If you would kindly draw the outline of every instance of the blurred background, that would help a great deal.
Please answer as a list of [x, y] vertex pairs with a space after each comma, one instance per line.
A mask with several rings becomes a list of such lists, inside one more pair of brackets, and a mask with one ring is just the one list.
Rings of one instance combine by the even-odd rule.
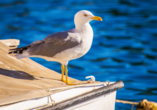
[[[117, 99], [140, 102], [143, 99], [148, 99], [149, 101], [153, 101], [157, 102], [157, 0], [89, 0], [0, 0], [0, 39], [8, 39], [12, 38], [20, 40], [20, 47], [25, 46], [31, 43], [36, 40], [41, 40], [51, 33], [68, 30], [74, 27], [73, 17], [76, 12], [82, 10], [87, 10], [91, 11], [94, 15], [103, 17], [103, 22], [93, 21], [90, 22], [94, 31], [94, 37], [92, 46], [89, 52], [84, 56], [78, 59], [69, 62], [69, 76], [81, 80], [86, 80], [85, 77], [90, 75], [94, 75], [97, 81], [116, 81], [121, 80], [125, 83], [125, 87], [117, 91]], [[48, 62], [43, 59], [36, 58], [32, 58], [32, 59], [45, 66], [60, 73], [60, 64], [55, 62]], [[116, 105], [116, 110], [131, 110], [131, 105], [120, 104], [118, 102]]]

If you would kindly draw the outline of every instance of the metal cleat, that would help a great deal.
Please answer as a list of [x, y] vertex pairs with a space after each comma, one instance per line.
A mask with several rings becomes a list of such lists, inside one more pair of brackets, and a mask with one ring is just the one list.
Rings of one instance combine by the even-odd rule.
[[[89, 79], [88, 81], [90, 84], [91, 82], [95, 82], [95, 77], [94, 76], [88, 76], [84, 78]], [[90, 79], [89, 78], [90, 78]]]

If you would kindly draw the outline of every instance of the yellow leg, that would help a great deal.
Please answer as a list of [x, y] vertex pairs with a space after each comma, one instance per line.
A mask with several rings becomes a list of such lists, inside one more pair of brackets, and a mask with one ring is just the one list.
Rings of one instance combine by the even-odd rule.
[[66, 81], [67, 85], [69, 81], [68, 80], [68, 73], [67, 66], [66, 64], [65, 69]]
[[64, 81], [64, 65], [62, 63], [61, 67], [62, 77], [61, 75], [61, 80]]
[[[66, 83], [67, 81], [70, 82], [70, 83], [75, 82], [70, 80], [67, 78], [67, 75], [65, 79], [64, 77], [64, 71], [69, 71], [67, 69], [67, 65], [65, 69], [64, 70], [64, 65], [62, 63], [61, 67], [62, 77], [61, 75], [61, 80]], [[69, 80], [67, 80], [67, 79], [68, 79]]]
[[65, 69], [66, 80], [66, 84], [69, 85], [78, 85], [78, 83], [74, 83], [74, 82], [68, 79], [68, 73], [67, 66], [66, 64]]

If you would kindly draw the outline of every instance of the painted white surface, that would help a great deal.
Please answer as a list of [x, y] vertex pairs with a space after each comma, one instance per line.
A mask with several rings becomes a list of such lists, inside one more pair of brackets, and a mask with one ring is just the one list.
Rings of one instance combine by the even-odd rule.
[[106, 95], [98, 97], [93, 99], [79, 104], [72, 107], [71, 107], [68, 108], [63, 110], [114, 110], [115, 108], [115, 103], [116, 91], [111, 93], [110, 93]]
[[[115, 102], [116, 91], [107, 95], [99, 97], [96, 98], [77, 105], [73, 107], [66, 109], [64, 110], [88, 110], [90, 107], [90, 110], [104, 110], [104, 108], [106, 108], [105, 110], [114, 110]], [[21, 102], [6, 106], [0, 107], [0, 110], [24, 110], [36, 107], [43, 105], [45, 105], [51, 102], [50, 97], [46, 96], [46, 97], [34, 99], [29, 100]], [[85, 87], [81, 87], [65, 90], [51, 95], [51, 97], [55, 102], [56, 103], [60, 102], [65, 100], [79, 95], [93, 90], [94, 88], [94, 86], [87, 86]], [[99, 84], [101, 85], [96, 85], [95, 88], [96, 89], [104, 86], [104, 84]], [[99, 109], [94, 108], [96, 107], [99, 107]]]

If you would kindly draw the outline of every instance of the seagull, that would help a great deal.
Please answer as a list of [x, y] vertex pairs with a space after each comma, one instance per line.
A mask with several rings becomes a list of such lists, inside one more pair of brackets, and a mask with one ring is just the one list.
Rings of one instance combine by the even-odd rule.
[[[9, 55], [10, 54], [15, 54], [16, 58], [19, 59], [29, 57], [37, 57], [45, 59], [48, 61], [55, 61], [60, 63], [61, 65], [61, 73], [62, 71], [61, 80], [64, 82], [68, 85], [76, 85], [79, 83], [76, 83], [68, 78], [68, 71], [67, 66], [69, 61], [75, 59], [79, 58], [86, 54], [89, 50], [91, 47], [91, 46], [93, 39], [93, 32], [92, 28], [89, 23], [91, 20], [95, 20], [102, 21], [102, 18], [98, 16], [94, 16], [90, 11], [84, 10], [80, 10], [82, 11], [77, 12], [74, 17], [75, 28], [70, 30], [59, 32], [54, 33], [49, 35], [44, 39], [39, 41], [35, 41], [29, 45], [20, 48], [10, 49]], [[65, 72], [65, 76], [64, 74]]]

